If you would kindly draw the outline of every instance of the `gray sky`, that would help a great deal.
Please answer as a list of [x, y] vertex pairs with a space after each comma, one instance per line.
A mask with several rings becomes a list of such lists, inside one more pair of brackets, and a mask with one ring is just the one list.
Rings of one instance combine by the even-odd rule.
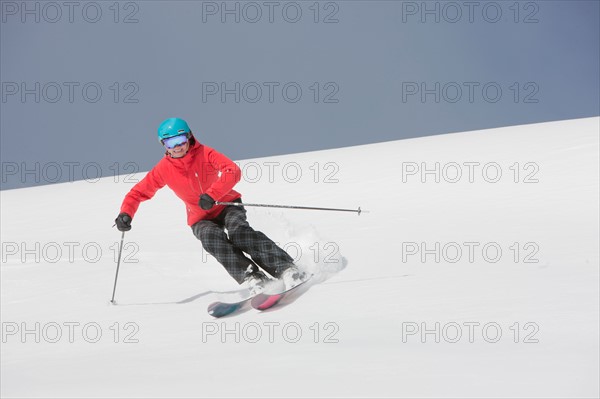
[[235, 159], [308, 151], [452, 132], [600, 115], [599, 1], [515, 1], [479, 2], [341, 1], [251, 2], [235, 1], [29, 2], [1, 0], [0, 51], [2, 92], [0, 134], [3, 189], [149, 170], [164, 153], [155, 136], [159, 122], [171, 116], [185, 117], [198, 139]]

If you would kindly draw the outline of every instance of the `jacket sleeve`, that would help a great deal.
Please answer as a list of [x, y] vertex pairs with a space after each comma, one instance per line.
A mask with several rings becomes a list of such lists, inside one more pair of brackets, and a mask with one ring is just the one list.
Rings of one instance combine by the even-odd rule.
[[121, 213], [126, 213], [133, 218], [141, 202], [151, 199], [160, 188], [164, 187], [165, 183], [157, 170], [158, 166], [157, 165], [147, 173], [147, 175], [131, 189], [124, 199], [121, 208]]
[[206, 153], [206, 158], [210, 164], [211, 168], [220, 174], [218, 179], [206, 190], [206, 193], [211, 196], [214, 200], [218, 201], [231, 191], [236, 184], [241, 180], [241, 170], [234, 162], [224, 155], [209, 147], [205, 146]]

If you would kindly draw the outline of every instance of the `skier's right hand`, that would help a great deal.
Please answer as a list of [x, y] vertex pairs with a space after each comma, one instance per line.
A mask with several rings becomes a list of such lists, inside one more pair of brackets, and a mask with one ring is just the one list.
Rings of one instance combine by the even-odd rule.
[[132, 218], [126, 213], [122, 213], [118, 215], [118, 216], [115, 220], [116, 225], [118, 230], [123, 232], [131, 230], [131, 224]]

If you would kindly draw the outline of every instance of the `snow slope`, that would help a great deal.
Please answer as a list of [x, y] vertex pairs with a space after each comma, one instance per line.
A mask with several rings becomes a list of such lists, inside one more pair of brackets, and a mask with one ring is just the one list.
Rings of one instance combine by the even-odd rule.
[[1, 396], [6, 397], [599, 397], [599, 195], [599, 118], [583, 119], [453, 134], [331, 150], [241, 161], [245, 176], [238, 186], [246, 202], [368, 209], [360, 217], [352, 213], [248, 208], [249, 221], [284, 246], [305, 267], [319, 273], [318, 283], [289, 306], [263, 313], [252, 310], [230, 318], [212, 319], [205, 309], [215, 298], [233, 296], [238, 287], [217, 262], [205, 253], [185, 223], [185, 209], [166, 187], [151, 201], [143, 203], [126, 237], [116, 294], [117, 306], [110, 305], [120, 233], [111, 227], [125, 193], [133, 186], [125, 176], [0, 192], [2, 247], [1, 284]]

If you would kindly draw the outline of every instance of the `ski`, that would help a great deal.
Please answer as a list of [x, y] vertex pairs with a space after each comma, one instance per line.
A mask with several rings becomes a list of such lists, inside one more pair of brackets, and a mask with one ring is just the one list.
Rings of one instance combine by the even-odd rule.
[[[210, 315], [216, 318], [224, 317], [250, 308], [250, 304], [251, 300], [256, 296], [250, 295], [249, 297], [234, 302], [230, 302], [218, 301], [212, 303], [208, 306], [207, 310]], [[276, 292], [281, 290], [283, 286], [283, 282], [279, 280], [270, 280], [267, 284], [265, 289], [270, 292], [274, 291]]]
[[[249, 308], [249, 305], [258, 310], [265, 310], [274, 306], [285, 298], [290, 296], [311, 279], [314, 275], [310, 275], [307, 279], [303, 281], [299, 284], [289, 289], [280, 292], [272, 293], [263, 292], [245, 299], [234, 302], [229, 302], [217, 301], [210, 304], [207, 309], [208, 314], [216, 318], [224, 317], [244, 310]], [[272, 285], [270, 289], [275, 289]]]
[[282, 292], [276, 293], [261, 293], [255, 296], [250, 299], [251, 305], [255, 309], [263, 311], [271, 308], [275, 306], [279, 303], [286, 298], [292, 297], [294, 293], [299, 293], [299, 288], [303, 287], [309, 281], [310, 281], [313, 276], [314, 275], [310, 275], [307, 279], [295, 286]]

